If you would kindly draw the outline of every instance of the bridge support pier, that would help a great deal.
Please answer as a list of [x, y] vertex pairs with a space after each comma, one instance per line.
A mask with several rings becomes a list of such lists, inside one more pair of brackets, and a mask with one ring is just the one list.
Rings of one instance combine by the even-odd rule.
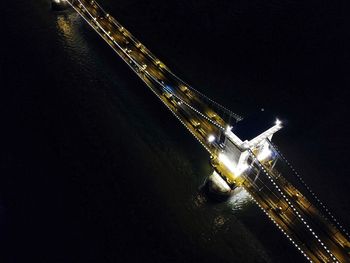
[[212, 174], [208, 177], [205, 184], [205, 188], [207, 192], [208, 196], [213, 198], [216, 200], [223, 201], [227, 199], [233, 194], [233, 190], [236, 186], [229, 185], [218, 173], [214, 170]]

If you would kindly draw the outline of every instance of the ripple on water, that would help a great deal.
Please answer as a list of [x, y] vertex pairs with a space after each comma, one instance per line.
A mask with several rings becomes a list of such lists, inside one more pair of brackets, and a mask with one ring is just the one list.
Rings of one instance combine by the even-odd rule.
[[252, 200], [250, 196], [247, 191], [243, 188], [239, 187], [234, 190], [233, 193], [232, 197], [228, 200], [228, 206], [234, 211], [239, 211], [243, 209], [248, 205], [252, 204]]

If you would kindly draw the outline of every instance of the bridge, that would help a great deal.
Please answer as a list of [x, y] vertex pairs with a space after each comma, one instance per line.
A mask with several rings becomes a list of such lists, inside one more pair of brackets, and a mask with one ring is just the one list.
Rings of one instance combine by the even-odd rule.
[[[136, 74], [209, 153], [214, 171], [210, 178], [220, 192], [229, 193], [234, 187], [244, 187], [251, 197], [267, 216], [302, 254], [308, 262], [350, 262], [350, 236], [326, 206], [320, 200], [278, 149], [271, 141], [273, 134], [282, 128], [282, 123], [277, 119], [271, 118], [266, 114], [249, 118], [244, 118], [222, 106], [195, 89], [175, 75], [167, 66], [154, 55], [124, 27], [95, 1], [81, 0], [53, 0], [58, 4], [66, 1], [84, 19]], [[290, 178], [296, 181], [293, 186], [290, 182]]]

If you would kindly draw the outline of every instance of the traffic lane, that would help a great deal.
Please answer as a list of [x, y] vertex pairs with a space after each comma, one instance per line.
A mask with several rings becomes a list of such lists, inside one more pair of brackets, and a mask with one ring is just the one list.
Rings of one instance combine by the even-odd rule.
[[[307, 247], [316, 258], [318, 258], [318, 261], [325, 258], [329, 258], [329, 257], [321, 246], [317, 243], [312, 235], [305, 228], [304, 224], [299, 219], [295, 220], [297, 217], [291, 210], [287, 210], [281, 215], [278, 214], [275, 209], [277, 208], [274, 203], [274, 201], [269, 196], [269, 192], [260, 192], [260, 200], [264, 200], [264, 202], [268, 204], [271, 209], [269, 213], [272, 218], [281, 226], [282, 226], [284, 230], [294, 235], [294, 240], [299, 240], [299, 243]], [[288, 204], [283, 204], [286, 205]]]
[[[148, 71], [156, 78], [161, 80], [165, 80], [163, 73], [155, 63], [153, 59], [142, 52], [139, 48], [144, 46], [140, 43], [140, 47], [137, 47], [131, 38], [131, 34], [126, 30], [124, 29], [122, 34], [119, 33], [119, 28], [108, 19], [101, 17], [102, 12], [99, 12], [95, 7], [92, 12], [97, 18], [97, 20], [104, 29], [107, 32], [112, 35], [113, 39], [120, 39], [122, 36], [127, 39], [128, 37], [128, 43], [124, 43], [124, 47], [132, 51], [129, 55], [136, 61], [143, 66], [144, 65], [146, 66]], [[203, 101], [195, 96], [192, 97], [196, 99], [190, 102], [188, 96], [181, 91], [176, 95], [181, 96], [181, 100], [186, 100], [187, 103], [192, 103], [197, 104], [193, 107], [200, 108], [200, 111], [204, 113], [208, 118], [212, 118], [208, 112], [212, 113], [212, 115], [219, 116], [219, 114], [212, 111], [210, 107], [202, 102]], [[175, 82], [175, 86], [185, 85], [183, 83], [179, 83], [179, 81], [171, 76], [171, 79]], [[219, 124], [223, 126], [227, 124], [219, 117], [218, 120], [212, 120], [216, 122], [219, 120]], [[118, 44], [123, 45], [123, 42]]]
[[[214, 126], [203, 117], [199, 115], [191, 109], [185, 105], [183, 104], [182, 105], [183, 110], [187, 112], [189, 117], [195, 119], [196, 121], [200, 123], [200, 128], [198, 129], [198, 133], [202, 133], [204, 137], [205, 140], [208, 140], [208, 138], [210, 135], [214, 135], [217, 139], [221, 131], [216, 127]], [[203, 129], [203, 132], [200, 132], [200, 129]]]
[[112, 28], [109, 22], [105, 19], [101, 19], [99, 23], [104, 29], [128, 54], [128, 55], [142, 67], [150, 73], [154, 77], [159, 80], [165, 80], [165, 78], [161, 71], [152, 63], [148, 60], [146, 56], [143, 54], [141, 50], [131, 43], [132, 40], [127, 38], [124, 34], [120, 33], [118, 29], [116, 28]]
[[267, 196], [261, 197], [261, 196], [257, 194], [257, 190], [253, 186], [247, 185], [247, 181], [244, 185], [248, 192], [250, 192], [253, 197], [254, 195], [254, 198], [268, 213], [271, 217], [289, 236], [293, 238], [294, 242], [298, 244], [299, 247], [303, 247], [303, 251], [315, 262], [322, 262], [317, 254], [319, 253], [314, 251], [308, 247], [303, 246], [303, 241], [296, 235], [296, 231], [293, 229], [274, 213], [270, 211], [272, 210], [271, 205], [273, 208], [273, 202], [266, 197]]
[[[346, 242], [346, 238], [344, 237], [339, 240], [333, 233], [339, 231], [332, 225], [327, 221], [325, 219], [324, 215], [318, 210], [307, 200], [305, 196], [303, 196], [299, 190], [298, 190], [286, 180], [283, 176], [279, 175], [275, 180], [279, 185], [280, 188], [289, 196], [292, 203], [304, 217], [308, 219], [308, 221], [314, 229], [317, 229], [318, 233], [327, 236], [328, 242], [327, 241], [328, 246], [332, 247], [335, 253], [340, 254], [339, 249], [343, 251], [343, 255], [345, 252], [342, 243]], [[270, 173], [276, 178], [275, 172]], [[338, 248], [338, 249], [334, 248], [334, 244]], [[296, 197], [298, 193], [299, 197], [297, 199]]]
[[[294, 192], [288, 182], [286, 189], [283, 185], [279, 185], [284, 192], [291, 197], [290, 201], [291, 201], [295, 208], [296, 208], [303, 218], [305, 218], [309, 224], [312, 228], [314, 232], [317, 232], [317, 234], [322, 236], [322, 240], [333, 254], [337, 255], [340, 260], [346, 260], [347, 253], [341, 243], [333, 236], [334, 227], [328, 223], [330, 222], [325, 221], [322, 215], [319, 211], [314, 210], [312, 214], [309, 209], [305, 209], [304, 206], [300, 206], [296, 199], [295, 201], [294, 195], [295, 191]], [[284, 180], [280, 180], [279, 182], [284, 182]]]
[[[209, 148], [213, 148], [212, 144], [208, 143], [207, 138], [210, 134], [219, 134], [219, 130], [215, 127], [206, 121], [203, 117], [199, 115], [184, 104], [179, 105], [175, 102], [174, 104], [174, 100], [168, 99], [162, 94], [161, 89], [158, 88], [157, 91], [156, 91], [161, 98], [163, 102], [167, 104], [180, 119], [185, 122], [185, 120], [187, 124], [186, 126], [192, 130], [192, 131], [201, 141], [204, 144]], [[195, 129], [195, 128], [190, 120], [194, 120], [201, 123], [201, 128], [199, 129]], [[154, 84], [158, 85], [160, 84], [156, 83]], [[153, 78], [152, 81], [154, 81]]]
[[[89, 12], [103, 28], [106, 32], [110, 32], [113, 36], [115, 38], [122, 36], [126, 38], [131, 46], [125, 46], [132, 50], [132, 54], [136, 52], [135, 58], [134, 59], [140, 63], [143, 63], [147, 65], [147, 67], [152, 67], [152, 72], [156, 78], [164, 79], [164, 76], [159, 68], [155, 63], [153, 58], [149, 57], [148, 53], [143, 54], [138, 47], [136, 47], [134, 42], [132, 38], [133, 38], [132, 34], [124, 28], [122, 33], [120, 33], [120, 28], [111, 21], [110, 19], [106, 18], [106, 14], [101, 10], [99, 8], [96, 4], [89, 4], [92, 2], [82, 1], [86, 4], [83, 5], [88, 9]], [[117, 43], [122, 45], [124, 43]], [[141, 43], [139, 44], [144, 47]]]
[[[306, 216], [300, 209], [296, 209], [299, 208], [293, 204], [294, 208], [299, 212], [300, 217], [302, 217], [307, 223], [311, 228], [312, 229], [307, 228], [306, 231], [311, 233], [312, 235], [312, 232], [316, 233], [318, 237], [320, 236], [319, 229], [316, 227], [315, 226], [313, 222], [310, 222], [310, 217]], [[331, 242], [327, 236], [327, 238], [323, 235], [322, 234], [323, 238], [322, 241], [326, 244], [327, 248], [333, 253], [331, 254], [339, 254], [340, 251], [334, 246], [335, 244]], [[314, 238], [315, 240], [316, 238], [313, 234]], [[281, 188], [282, 190], [284, 189], [282, 188]], [[306, 225], [305, 222], [304, 225]], [[316, 230], [317, 232], [317, 233], [315, 232]], [[319, 240], [318, 242], [320, 243]], [[323, 249], [325, 249], [324, 247]]]
[[[155, 62], [153, 58], [148, 56], [148, 54], [143, 52], [140, 48], [145, 47], [140, 43], [139, 47], [136, 46], [134, 42], [131, 38], [131, 34], [126, 30], [124, 29], [123, 33], [127, 34], [122, 34], [128, 41], [127, 45], [124, 43], [125, 48], [129, 48], [131, 51], [130, 56], [134, 58], [139, 64], [146, 65], [148, 71], [155, 77], [161, 80], [165, 80], [166, 78], [163, 72]], [[98, 18], [99, 23], [103, 26], [105, 30], [113, 35], [118, 35], [120, 38], [119, 30], [110, 20], [103, 17]], [[204, 104], [202, 100], [193, 94], [193, 98], [195, 99], [190, 102], [197, 104], [194, 106], [199, 109], [200, 107], [202, 112], [210, 112], [213, 115], [219, 116], [219, 114], [215, 113], [208, 105]], [[176, 80], [173, 76], [169, 75], [168, 77], [174, 81], [175, 86], [180, 86], [185, 84]], [[181, 94], [181, 98], [184, 100], [184, 95], [188, 98], [187, 94], [185, 94], [181, 90], [177, 95]], [[220, 118], [218, 118], [221, 124], [219, 124], [223, 126], [225, 125], [224, 121]], [[211, 116], [207, 113], [206, 115], [210, 118]], [[188, 100], [185, 102], [190, 103]]]
[[[277, 220], [284, 219], [284, 224], [288, 226], [293, 231], [300, 236], [307, 235], [309, 236], [305, 239], [306, 240], [302, 239], [303, 243], [307, 244], [312, 247], [317, 247], [319, 251], [322, 251], [322, 255], [325, 256], [326, 252], [322, 246], [317, 242], [311, 233], [307, 230], [305, 225], [297, 216], [290, 208], [289, 210], [289, 205], [283, 199], [282, 203], [284, 207], [288, 207], [282, 214], [278, 214], [275, 209], [278, 208], [275, 204], [276, 200], [270, 197], [274, 194], [266, 187], [261, 190], [256, 192], [256, 196], [257, 195], [268, 204], [271, 209], [272, 213], [269, 214], [278, 215], [273, 217]], [[308, 239], [313, 240], [309, 242]], [[297, 221], [294, 220], [297, 218]], [[307, 232], [305, 233], [302, 232]]]
[[95, 5], [91, 5], [90, 3], [87, 3], [87, 1], [81, 0], [78, 1], [82, 3], [82, 4], [94, 18], [96, 18], [100, 16], [103, 12]]
[[[332, 235], [329, 235], [328, 230], [330, 226], [322, 220], [322, 216], [318, 214], [313, 215], [307, 210], [302, 209], [296, 202], [292, 197], [291, 202], [302, 218], [304, 218], [313, 231], [318, 237], [322, 237], [321, 239], [328, 249], [338, 260], [342, 261], [346, 260], [346, 252], [340, 244], [334, 239]], [[288, 189], [284, 189], [284, 186], [279, 185], [280, 189], [284, 191], [287, 195]], [[310, 232], [312, 231], [308, 229], [306, 229]]]
[[[204, 101], [203, 102], [204, 97], [200, 97], [201, 95], [196, 92], [192, 90], [187, 90], [189, 91], [182, 91], [191, 101], [195, 107], [201, 110], [209, 119], [223, 127], [227, 127], [229, 124], [221, 117], [219, 112], [214, 110], [212, 106], [211, 107], [208, 100]], [[179, 86], [185, 85], [181, 82], [177, 81]]]
[[124, 44], [125, 48], [127, 48], [131, 50], [134, 57], [138, 62], [146, 65], [148, 69], [156, 78], [161, 79], [165, 79], [165, 77], [163, 73], [155, 63], [153, 59], [154, 58], [149, 57], [143, 44], [140, 42], [135, 43], [133, 39], [133, 37], [130, 32], [128, 32], [124, 27], [121, 33], [120, 28], [107, 18], [99, 18], [99, 20], [101, 24], [107, 32], [111, 32], [111, 34], [115, 34], [119, 36], [121, 36], [125, 39], [124, 43], [120, 44]]
[[[205, 144], [206, 142], [205, 137], [201, 134], [196, 131], [192, 126], [189, 120], [189, 117], [184, 115], [185, 114], [179, 114], [178, 111], [177, 107], [171, 102], [163, 96], [162, 95], [160, 92], [157, 92], [159, 96], [163, 103], [167, 105], [173, 112], [177, 116], [178, 116], [183, 123], [195, 136], [201, 143]], [[154, 83], [152, 79], [150, 81], [155, 91], [156, 90], [155, 85], [157, 85], [157, 83]], [[195, 116], [192, 117], [195, 118]]]

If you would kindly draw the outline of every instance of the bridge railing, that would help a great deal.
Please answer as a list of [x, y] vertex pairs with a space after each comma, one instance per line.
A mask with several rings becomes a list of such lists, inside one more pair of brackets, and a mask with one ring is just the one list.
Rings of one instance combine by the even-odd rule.
[[321, 212], [324, 217], [342, 233], [349, 239], [350, 237], [349, 233], [331, 211], [331, 209], [327, 207], [325, 203], [321, 201], [321, 200], [311, 188], [305, 181], [302, 177], [289, 162], [286, 158], [280, 151], [277, 146], [268, 140], [271, 150], [275, 153], [278, 160], [277, 164], [278, 168], [281, 172], [283, 168], [283, 175], [289, 180], [294, 180], [298, 183], [299, 189], [303, 189], [309, 200], [312, 201], [312, 205]]
[[[229, 125], [234, 123], [243, 119], [241, 116], [231, 111], [227, 108], [218, 103], [205, 95], [201, 92], [190, 85], [181, 79], [168, 68], [165, 64], [161, 63], [160, 70], [164, 70], [177, 80], [177, 81], [181, 83], [197, 95], [203, 101], [207, 102], [208, 106], [216, 110], [217, 114]], [[101, 12], [101, 15], [106, 16], [108, 15], [109, 19], [119, 28], [123, 28], [124, 32], [128, 35], [128, 38], [132, 41], [135, 46], [142, 45], [144, 52], [154, 64], [159, 65], [160, 61], [156, 56], [143, 45], [141, 43], [138, 39], [123, 27], [119, 21], [118, 21], [107, 12], [95, 1], [94, 2], [99, 8]]]
[[255, 154], [249, 149], [250, 158], [253, 158], [253, 163], [255, 163], [262, 169], [263, 175], [267, 177], [272, 183], [292, 210], [294, 215], [305, 225], [305, 229], [309, 232], [315, 241], [319, 245], [323, 248], [326, 253], [336, 262], [338, 261], [334, 252], [329, 249], [328, 245], [324, 244], [322, 240], [319, 238], [319, 234], [322, 233], [334, 240], [340, 244], [346, 244], [349, 242], [345, 239], [340, 237], [335, 233], [331, 231], [329, 232], [330, 228], [328, 228], [328, 224], [318, 220], [317, 216], [320, 214], [309, 214], [307, 213], [311, 206], [305, 210], [301, 206], [289, 192], [285, 185], [279, 180], [283, 178], [280, 173], [276, 172], [273, 167], [271, 170], [270, 168], [260, 162]]
[[190, 85], [181, 79], [169, 69], [167, 69], [167, 72], [173, 76], [175, 78], [181, 83], [192, 91], [205, 101], [207, 101], [209, 106], [211, 106], [219, 112], [227, 122], [232, 119], [232, 121], [237, 122], [243, 119], [243, 117], [233, 112], [224, 106], [218, 103]]
[[[276, 190], [272, 183], [263, 171], [256, 159], [252, 155], [250, 158], [252, 162], [251, 163], [247, 171], [243, 174], [244, 178], [243, 185], [248, 192], [252, 198], [256, 203], [268, 217], [281, 231], [292, 243], [305, 257], [309, 262], [313, 262], [310, 257], [308, 249], [309, 248], [305, 246], [304, 242], [299, 239], [298, 233], [295, 233], [283, 224], [277, 222], [273, 214], [284, 213], [288, 212], [293, 213], [292, 208], [289, 204], [285, 205], [284, 199], [280, 192]], [[288, 220], [296, 220], [296, 215], [293, 219]]]
[[[81, 0], [73, 0], [81, 4], [89, 18], [88, 20], [84, 16], [86, 14], [81, 14], [83, 17], [93, 28], [114, 50], [130, 67], [140, 78], [144, 80], [147, 85], [168, 108], [203, 146], [211, 155], [214, 154], [215, 149], [211, 149], [215, 146], [213, 143], [209, 145], [205, 144], [208, 138], [199, 138], [197, 134], [186, 125], [183, 120], [178, 116], [177, 112], [170, 108], [164, 100], [160, 95], [166, 86], [166, 85], [159, 80], [147, 71], [142, 69], [142, 65], [123, 49], [94, 18], [94, 17], [88, 10], [85, 5], [83, 5]], [[195, 108], [179, 97], [174, 94], [171, 95], [177, 99], [177, 100], [182, 102], [182, 106], [183, 105], [196, 114], [198, 118], [205, 119], [210, 122], [214, 125], [219, 129], [224, 129], [219, 124], [214, 121], [210, 119], [203, 113], [199, 111]], [[147, 78], [152, 84], [151, 87], [149, 82], [143, 78]], [[157, 93], [154, 89], [160, 87]], [[79, 12], [73, 5], [71, 6]], [[89, 19], [92, 21], [88, 21]]]

